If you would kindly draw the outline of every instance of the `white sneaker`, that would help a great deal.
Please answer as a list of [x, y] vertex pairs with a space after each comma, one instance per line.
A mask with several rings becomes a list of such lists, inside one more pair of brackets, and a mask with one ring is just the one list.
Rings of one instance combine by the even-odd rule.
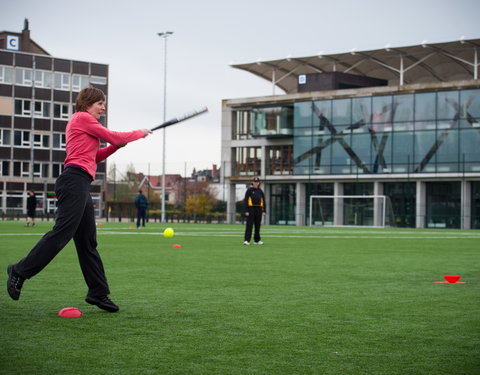
[[261, 245], [265, 244], [261, 241], [257, 241], [259, 242], [254, 242], [255, 245]]
[[243, 244], [246, 245], [250, 245], [250, 242], [246, 241], [245, 240]]

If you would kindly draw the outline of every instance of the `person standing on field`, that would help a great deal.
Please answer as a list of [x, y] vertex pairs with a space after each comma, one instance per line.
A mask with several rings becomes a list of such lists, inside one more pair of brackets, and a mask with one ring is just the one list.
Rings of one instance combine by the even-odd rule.
[[[110, 292], [102, 261], [97, 248], [94, 206], [90, 192], [90, 185], [95, 178], [98, 163], [102, 161], [128, 143], [152, 134], [150, 129], [140, 129], [128, 132], [115, 132], [104, 127], [98, 121], [106, 110], [106, 97], [100, 89], [91, 87], [81, 90], [76, 99], [76, 111], [70, 119], [66, 127], [66, 157], [64, 163], [64, 170], [56, 181], [55, 190], [58, 201], [58, 207], [55, 225], [52, 230], [45, 234], [25, 257], [16, 264], [10, 264], [7, 268], [8, 277], [7, 290], [12, 299], [18, 300], [25, 280], [31, 278], [43, 270], [66, 245], [73, 238], [82, 272], [88, 289], [85, 301], [109, 312], [116, 312], [120, 308], [108, 298]], [[100, 141], [108, 142], [109, 146], [101, 148]]]
[[244, 207], [246, 219], [246, 227], [244, 237], [244, 245], [250, 245], [253, 227], [254, 229], [254, 245], [263, 245], [261, 239], [260, 230], [262, 218], [266, 213], [266, 206], [264, 194], [260, 187], [260, 179], [256, 176], [252, 182], [251, 186], [247, 189], [244, 200]]
[[146, 214], [148, 206], [148, 200], [144, 195], [142, 190], [139, 190], [134, 202], [137, 209], [137, 221], [136, 225], [137, 229], [139, 228], [142, 223], [142, 227], [145, 227]]
[[27, 199], [27, 215], [26, 222], [25, 226], [29, 227], [31, 221], [32, 228], [34, 225], [35, 227], [35, 219], [36, 213], [37, 199], [33, 190], [30, 190], [28, 193], [29, 195]]

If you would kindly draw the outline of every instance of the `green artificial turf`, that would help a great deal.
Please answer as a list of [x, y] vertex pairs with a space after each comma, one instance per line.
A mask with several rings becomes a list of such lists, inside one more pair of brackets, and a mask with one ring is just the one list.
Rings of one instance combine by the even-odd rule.
[[[175, 236], [169, 240], [162, 237], [164, 224], [150, 224], [144, 229], [129, 229], [130, 223], [105, 223], [98, 227], [98, 248], [102, 256], [112, 292], [110, 296], [122, 309], [117, 313], [108, 313], [84, 302], [86, 291], [73, 244], [69, 244], [40, 274], [26, 281], [19, 301], [11, 300], [6, 291], [6, 266], [22, 258], [53, 223], [40, 223], [34, 228], [26, 228], [18, 222], [0, 222], [0, 280], [3, 290], [0, 294], [0, 374], [89, 374], [222, 374], [421, 375], [471, 375], [480, 374], [480, 231], [334, 228], [262, 226], [264, 246], [242, 246], [244, 227], [237, 225], [209, 225], [167, 224], [175, 229]], [[80, 318], [58, 318], [58, 310], [70, 306], [79, 308], [84, 315]], [[439, 284], [445, 274], [460, 274], [463, 284]]]

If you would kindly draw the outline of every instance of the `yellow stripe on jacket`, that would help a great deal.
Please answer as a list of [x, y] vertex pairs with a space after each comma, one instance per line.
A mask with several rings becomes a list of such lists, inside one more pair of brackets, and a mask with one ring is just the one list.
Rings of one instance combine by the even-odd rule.
[[254, 205], [252, 202], [252, 201], [251, 197], [248, 197], [248, 199], [247, 203], [249, 207], [262, 207], [264, 206], [264, 202], [262, 197], [259, 205]]

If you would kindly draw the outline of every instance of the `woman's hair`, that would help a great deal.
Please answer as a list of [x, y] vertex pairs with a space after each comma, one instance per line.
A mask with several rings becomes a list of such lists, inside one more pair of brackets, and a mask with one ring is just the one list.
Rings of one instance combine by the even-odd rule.
[[99, 101], [105, 101], [105, 95], [102, 90], [92, 87], [88, 87], [81, 90], [77, 97], [76, 102], [76, 112], [85, 112], [93, 104]]

